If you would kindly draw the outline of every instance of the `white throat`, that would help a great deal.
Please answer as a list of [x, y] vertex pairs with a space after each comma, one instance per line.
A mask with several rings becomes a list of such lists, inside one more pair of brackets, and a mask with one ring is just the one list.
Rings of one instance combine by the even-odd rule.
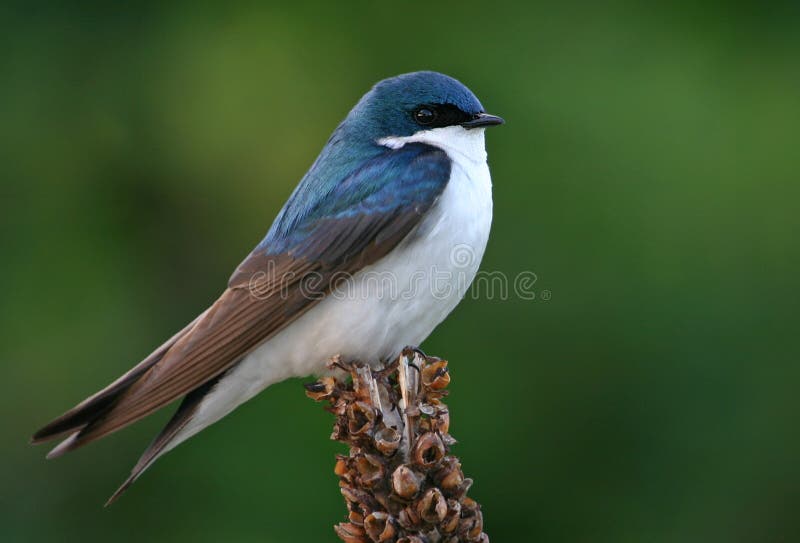
[[391, 136], [379, 139], [376, 143], [394, 149], [399, 149], [407, 143], [417, 142], [433, 145], [445, 151], [454, 162], [461, 162], [465, 159], [470, 162], [479, 163], [485, 163], [487, 159], [484, 134], [485, 128], [466, 129], [457, 125], [420, 131], [412, 135], [403, 137]]

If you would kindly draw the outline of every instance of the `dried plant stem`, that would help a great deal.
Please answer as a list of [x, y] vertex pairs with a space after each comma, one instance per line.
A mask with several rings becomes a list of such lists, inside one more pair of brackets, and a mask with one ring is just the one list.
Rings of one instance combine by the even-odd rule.
[[336, 534], [347, 543], [425, 543], [488, 542], [489, 538], [483, 531], [483, 519], [479, 504], [466, 495], [473, 481], [464, 477], [459, 460], [448, 453], [455, 441], [449, 434], [449, 412], [442, 400], [450, 380], [446, 361], [424, 355], [416, 350], [406, 348], [399, 359], [383, 370], [377, 371], [364, 364], [332, 361], [331, 366], [349, 373], [351, 380], [326, 377], [306, 386], [308, 397], [329, 403], [327, 409], [336, 416], [332, 439], [349, 444], [349, 455], [338, 455], [335, 470], [349, 511], [348, 520], [335, 526]]

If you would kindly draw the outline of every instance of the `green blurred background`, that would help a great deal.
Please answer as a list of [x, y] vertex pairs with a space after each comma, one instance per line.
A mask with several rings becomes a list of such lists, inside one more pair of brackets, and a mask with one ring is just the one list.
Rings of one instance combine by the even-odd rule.
[[441, 70], [466, 82], [508, 124], [487, 134], [497, 217], [483, 267], [510, 275], [531, 269], [552, 299], [466, 300], [423, 346], [452, 361], [452, 431], [493, 541], [602, 542], [800, 542], [799, 327], [800, 8], [796, 4], [646, 6], [549, 3], [293, 3], [290, 7], [182, 2], [86, 8], [34, 3], [0, 6], [0, 260], [0, 358], [4, 375], [0, 387], [0, 541], [203, 541], [328, 542], [345, 511], [332, 470], [338, 445], [328, 440], [332, 418], [304, 396], [300, 381], [283, 382], [161, 460], [113, 508], [101, 509], [169, 412], [57, 461], [44, 462], [45, 449], [26, 445], [30, 432], [127, 369], [216, 298], [236, 264], [255, 245], [336, 124], [374, 81], [418, 68]]

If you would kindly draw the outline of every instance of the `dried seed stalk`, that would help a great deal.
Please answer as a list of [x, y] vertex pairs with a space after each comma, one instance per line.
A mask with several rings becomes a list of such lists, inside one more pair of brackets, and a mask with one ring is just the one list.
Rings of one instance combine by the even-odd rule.
[[336, 359], [331, 365], [350, 374], [352, 382], [327, 376], [306, 386], [308, 397], [329, 403], [327, 409], [337, 417], [331, 438], [350, 445], [349, 455], [338, 455], [334, 471], [340, 480], [340, 487], [349, 511], [348, 520], [334, 527], [336, 534], [347, 543], [425, 543], [488, 542], [489, 538], [483, 531], [483, 520], [479, 504], [466, 496], [473, 480], [464, 477], [459, 459], [450, 454], [450, 446], [456, 442], [449, 434], [449, 412], [442, 400], [450, 380], [446, 361], [427, 356], [407, 348], [398, 360], [383, 370], [377, 372], [362, 364], [346, 364]]

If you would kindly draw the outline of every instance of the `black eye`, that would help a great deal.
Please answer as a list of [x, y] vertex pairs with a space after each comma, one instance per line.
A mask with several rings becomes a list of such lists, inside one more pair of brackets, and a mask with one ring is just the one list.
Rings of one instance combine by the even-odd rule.
[[437, 115], [436, 111], [430, 108], [426, 107], [421, 107], [415, 111], [413, 115], [416, 122], [421, 125], [429, 125], [433, 123], [436, 119]]

